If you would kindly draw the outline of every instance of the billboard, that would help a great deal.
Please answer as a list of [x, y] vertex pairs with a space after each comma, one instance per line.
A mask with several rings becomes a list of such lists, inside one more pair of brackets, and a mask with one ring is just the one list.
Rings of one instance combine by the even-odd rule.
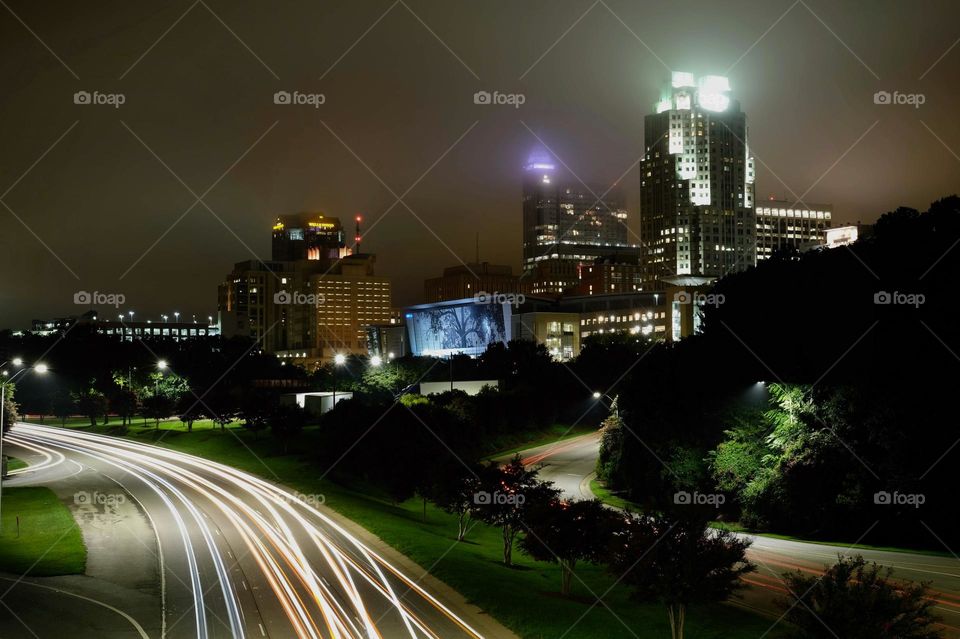
[[447, 357], [459, 353], [476, 356], [484, 352], [489, 344], [499, 342], [505, 343], [510, 340], [510, 303], [493, 303], [477, 301], [473, 298], [421, 305], [409, 308], [404, 314], [409, 337], [410, 351], [417, 356]]

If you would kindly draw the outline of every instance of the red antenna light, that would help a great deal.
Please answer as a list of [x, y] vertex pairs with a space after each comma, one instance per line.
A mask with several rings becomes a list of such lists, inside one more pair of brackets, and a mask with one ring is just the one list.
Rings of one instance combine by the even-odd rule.
[[356, 230], [355, 237], [356, 253], [359, 254], [360, 253], [361, 237], [361, 228], [360, 224], [362, 219], [362, 216], [358, 214], [355, 219], [356, 221]]

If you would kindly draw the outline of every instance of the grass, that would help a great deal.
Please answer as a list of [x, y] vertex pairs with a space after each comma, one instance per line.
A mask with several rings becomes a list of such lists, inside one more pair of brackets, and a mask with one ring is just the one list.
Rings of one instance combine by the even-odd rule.
[[81, 574], [85, 571], [86, 551], [79, 528], [67, 507], [63, 505], [51, 490], [41, 487], [20, 487], [4, 489], [2, 504], [2, 529], [0, 533], [0, 571], [20, 575], [45, 576]]
[[[953, 557], [950, 553], [940, 551], [889, 546], [882, 546], [866, 544], [852, 544], [848, 541], [836, 541], [809, 539], [788, 535], [752, 530], [736, 521], [713, 521], [710, 526], [728, 531], [801, 543], [835, 546], [849, 550], [863, 550], [908, 553], [927, 556], [946, 557]], [[642, 510], [641, 506], [631, 501], [621, 497], [606, 487], [602, 481], [594, 479], [590, 481], [590, 489], [596, 497], [605, 503], [614, 507], [638, 512]]]
[[27, 467], [29, 465], [19, 458], [8, 456], [7, 459], [7, 471], [9, 472]]
[[[326, 505], [367, 529], [465, 596], [525, 639], [540, 639], [548, 637], [625, 639], [629, 637], [669, 637], [667, 614], [659, 605], [631, 603], [628, 591], [598, 566], [584, 565], [578, 568], [571, 598], [559, 596], [560, 575], [557, 565], [535, 562], [515, 551], [516, 566], [508, 569], [500, 563], [502, 543], [499, 529], [472, 522], [466, 542], [455, 542], [456, 519], [428, 504], [426, 522], [422, 517], [422, 502], [414, 499], [398, 505], [358, 486], [349, 487], [320, 479], [321, 472], [304, 457], [283, 454], [282, 446], [265, 433], [257, 435], [233, 424], [225, 430], [195, 426], [194, 433], [185, 433], [179, 422], [161, 425], [161, 431], [136, 425], [127, 429], [125, 436], [136, 441], [151, 443], [214, 460], [278, 482], [309, 495], [323, 495]], [[689, 612], [687, 639], [755, 639], [767, 629], [770, 621], [732, 607], [716, 605]], [[308, 450], [317, 429], [308, 427], [292, 450]], [[110, 431], [110, 425], [87, 430]], [[604, 604], [596, 604], [596, 597], [604, 594]], [[785, 636], [772, 632], [766, 636], [775, 639]]]

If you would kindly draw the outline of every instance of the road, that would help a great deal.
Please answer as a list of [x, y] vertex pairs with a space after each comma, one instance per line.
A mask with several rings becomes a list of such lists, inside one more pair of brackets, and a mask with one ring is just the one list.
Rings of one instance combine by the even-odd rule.
[[[212, 461], [140, 443], [82, 432], [21, 423], [12, 428], [4, 441], [31, 459], [30, 473], [18, 473], [14, 483], [74, 488], [74, 510], [89, 545], [87, 521], [116, 521], [115, 528], [139, 517], [147, 522], [135, 540], [116, 541], [114, 548], [98, 548], [100, 570], [109, 575], [137, 574], [145, 553], [158, 564], [159, 585], [152, 589], [143, 583], [125, 584], [128, 591], [145, 597], [124, 610], [127, 599], [106, 591], [95, 596], [83, 589], [90, 576], [74, 577], [78, 590], [72, 590], [71, 582], [61, 580], [55, 588], [33, 578], [14, 584], [20, 597], [42, 602], [40, 618], [22, 619], [26, 627], [57, 627], [57, 598], [66, 616], [89, 617], [92, 606], [111, 619], [110, 635], [71, 630], [71, 638], [87, 636], [230, 637], [458, 638], [511, 637], [510, 633], [401, 556], [375, 544], [371, 537], [322, 506], [322, 496], [299, 495], [263, 480]], [[29, 605], [16, 613], [30, 618]], [[12, 601], [9, 589], [3, 603]]]
[[[799, 570], [812, 574], [822, 574], [824, 566], [835, 562], [839, 554], [860, 554], [866, 559], [895, 569], [895, 577], [916, 582], [931, 581], [931, 595], [937, 603], [936, 612], [941, 619], [944, 636], [953, 639], [960, 639], [960, 560], [951, 556], [937, 556], [914, 553], [858, 549], [851, 551], [841, 546], [784, 540], [764, 536], [744, 535], [753, 542], [747, 556], [758, 566], [758, 571], [745, 579], [748, 583], [741, 600], [733, 603], [777, 620], [783, 613], [777, 602], [789, 595], [780, 578], [781, 573]], [[554, 482], [568, 498], [585, 499], [594, 498], [589, 485], [594, 473], [599, 443], [599, 432], [589, 434], [525, 450], [519, 454], [526, 465], [542, 465], [540, 477]]]

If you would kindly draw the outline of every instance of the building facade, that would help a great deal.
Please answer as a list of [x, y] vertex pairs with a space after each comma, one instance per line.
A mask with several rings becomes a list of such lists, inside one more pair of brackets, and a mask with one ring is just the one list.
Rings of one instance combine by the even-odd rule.
[[656, 106], [656, 112], [645, 117], [645, 154], [641, 162], [641, 240], [644, 290], [665, 289], [664, 278], [679, 275], [704, 277], [705, 281], [748, 268], [756, 263], [756, 220], [754, 210], [754, 164], [747, 141], [746, 117], [737, 102], [729, 97], [730, 87], [726, 77], [704, 76], [698, 80], [690, 73], [673, 72], [671, 89]]
[[480, 293], [518, 294], [524, 292], [522, 279], [513, 273], [512, 267], [508, 265], [496, 265], [485, 262], [456, 265], [444, 269], [442, 276], [425, 280], [425, 303], [432, 303], [473, 297]]
[[638, 256], [631, 258], [619, 258], [614, 255], [601, 258], [597, 258], [593, 264], [581, 266], [579, 282], [573, 291], [577, 295], [617, 294], [638, 292], [642, 290], [643, 281]]
[[253, 260], [237, 263], [218, 290], [219, 315], [224, 337], [240, 336], [254, 340], [262, 350], [310, 367], [330, 361], [338, 354], [363, 354], [367, 352], [366, 326], [398, 322], [392, 307], [390, 281], [375, 274], [375, 254], [353, 253], [356, 248], [345, 246], [339, 220], [317, 214], [306, 214], [299, 216], [281, 216], [273, 230], [274, 257], [297, 257], [292, 260], [275, 259], [268, 262]]
[[757, 260], [767, 259], [779, 251], [794, 249], [802, 251], [825, 243], [827, 231], [831, 228], [832, 206], [824, 204], [809, 204], [770, 199], [756, 203], [757, 247]]
[[[524, 167], [522, 204], [523, 216], [522, 253], [524, 277], [531, 279], [531, 292], [548, 293], [561, 293], [569, 283], [566, 277], [555, 277], [560, 273], [574, 271], [579, 265], [592, 263], [595, 259], [618, 249], [638, 251], [638, 247], [628, 241], [627, 212], [622, 195], [616, 187], [582, 185], [576, 178], [557, 168], [556, 164], [546, 154], [534, 154]], [[537, 266], [546, 261], [547, 266]]]
[[331, 260], [346, 256], [352, 252], [346, 244], [344, 232], [339, 218], [326, 216], [320, 213], [304, 213], [278, 216], [272, 229], [272, 257], [273, 261]]

